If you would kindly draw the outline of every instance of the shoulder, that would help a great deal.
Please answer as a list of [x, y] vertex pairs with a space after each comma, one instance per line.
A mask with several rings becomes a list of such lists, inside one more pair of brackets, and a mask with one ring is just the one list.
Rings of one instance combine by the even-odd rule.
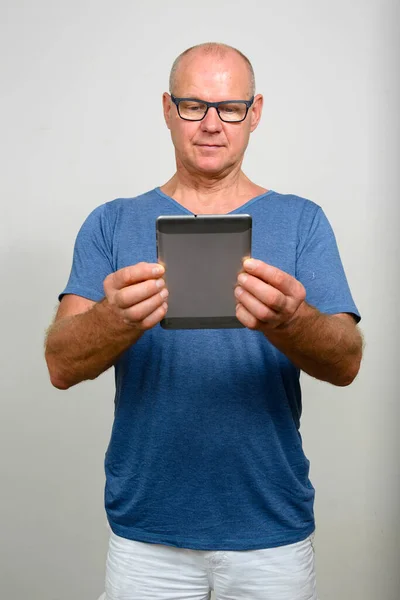
[[159, 198], [156, 188], [151, 190], [139, 195], [130, 197], [119, 197], [109, 201], [104, 204], [99, 206], [96, 210], [101, 210], [110, 217], [122, 212], [140, 209], [143, 209], [155, 200]]
[[87, 226], [99, 227], [103, 229], [114, 229], [119, 220], [124, 220], [128, 215], [131, 216], [136, 213], [137, 215], [142, 214], [153, 205], [155, 200], [159, 198], [155, 189], [137, 196], [127, 197], [118, 197], [95, 207], [88, 215], [83, 223]]
[[266, 199], [269, 199], [274, 204], [281, 208], [285, 208], [289, 210], [295, 209], [296, 212], [306, 212], [311, 214], [315, 214], [318, 210], [322, 209], [320, 205], [308, 198], [298, 195], [292, 193], [286, 194], [280, 193], [272, 190], [266, 194]]
[[305, 230], [309, 230], [313, 222], [320, 217], [323, 213], [321, 206], [314, 201], [302, 196], [290, 193], [284, 194], [271, 190], [258, 199], [256, 210], [260, 211], [260, 217], [264, 218], [270, 222], [279, 223], [283, 228], [297, 229], [300, 233]]

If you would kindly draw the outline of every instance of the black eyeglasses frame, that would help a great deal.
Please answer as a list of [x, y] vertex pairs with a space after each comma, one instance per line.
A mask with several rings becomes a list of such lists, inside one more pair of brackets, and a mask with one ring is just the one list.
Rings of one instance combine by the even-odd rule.
[[[246, 119], [249, 109], [252, 105], [254, 101], [254, 96], [249, 100], [229, 100], [217, 102], [209, 102], [202, 100], [198, 98], [186, 97], [180, 98], [176, 97], [171, 94], [170, 96], [172, 101], [176, 106], [179, 117], [184, 120], [192, 122], [198, 122], [204, 119], [208, 112], [209, 108], [213, 107], [216, 108], [217, 113], [221, 121], [228, 123], [238, 123], [242, 122]], [[179, 103], [182, 101], [193, 101], [202, 103], [206, 105], [206, 111], [202, 118], [198, 119], [188, 119], [181, 116], [179, 109]], [[219, 106], [225, 104], [230, 104], [233, 103], [240, 103], [246, 105], [246, 112], [243, 119], [236, 121], [232, 121], [224, 120], [221, 116], [219, 110]]]

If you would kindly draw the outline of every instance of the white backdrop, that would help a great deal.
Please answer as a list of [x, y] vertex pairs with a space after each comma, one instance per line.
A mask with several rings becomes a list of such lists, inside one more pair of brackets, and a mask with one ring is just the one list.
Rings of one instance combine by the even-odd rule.
[[0, 597], [9, 600], [95, 600], [102, 593], [108, 533], [103, 505], [103, 461], [113, 419], [113, 373], [63, 392], [51, 388], [43, 358], [43, 337], [70, 271], [74, 239], [83, 220], [94, 207], [115, 197], [136, 195], [165, 182], [174, 171], [172, 146], [162, 117], [161, 94], [167, 89], [169, 70], [175, 57], [185, 48], [204, 41], [219, 41], [234, 45], [247, 54], [255, 67], [257, 91], [266, 95], [263, 120], [251, 139], [243, 170], [257, 183], [274, 190], [306, 196], [322, 206], [334, 228], [353, 295], [363, 317], [361, 324], [367, 343], [361, 373], [350, 388], [337, 388], [302, 375], [304, 407], [302, 432], [316, 494], [318, 588], [320, 600], [398, 600], [400, 594], [399, 561], [400, 534], [399, 394], [396, 388], [398, 369], [399, 224], [400, 94], [399, 70], [400, 4], [389, 0], [295, 0], [236, 2], [137, 2], [125, 0], [36, 0], [3, 0], [0, 4], [2, 217], [0, 221], [2, 342], [1, 347], [1, 526]]

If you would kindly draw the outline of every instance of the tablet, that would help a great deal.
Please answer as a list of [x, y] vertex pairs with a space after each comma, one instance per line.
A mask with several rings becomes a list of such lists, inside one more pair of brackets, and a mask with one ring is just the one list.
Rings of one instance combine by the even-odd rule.
[[166, 286], [169, 292], [167, 313], [160, 325], [166, 329], [199, 329], [234, 328], [243, 327], [235, 314], [236, 301], [234, 294], [238, 274], [242, 269], [242, 260], [251, 255], [252, 217], [246, 214], [214, 215], [159, 216], [156, 221], [157, 251], [158, 261], [164, 265]]

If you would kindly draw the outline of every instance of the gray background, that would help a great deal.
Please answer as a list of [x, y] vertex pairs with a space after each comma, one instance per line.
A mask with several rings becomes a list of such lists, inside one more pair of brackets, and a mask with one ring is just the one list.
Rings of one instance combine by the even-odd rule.
[[149, 2], [86, 0], [64, 2], [5, 0], [0, 4], [2, 217], [0, 221], [1, 267], [1, 497], [0, 597], [10, 600], [95, 600], [102, 593], [108, 533], [103, 505], [103, 461], [112, 423], [113, 373], [61, 393], [50, 386], [43, 357], [43, 337], [69, 273], [75, 236], [84, 218], [96, 205], [120, 196], [134, 196], [167, 181], [174, 169], [172, 146], [162, 117], [161, 100], [173, 59], [188, 46], [205, 41], [222, 41], [239, 47], [254, 63], [258, 91], [265, 94], [265, 109], [260, 127], [252, 136], [243, 170], [261, 186], [310, 198], [323, 207], [334, 228], [351, 288], [363, 317], [362, 326], [367, 344], [361, 374], [352, 386], [341, 389], [303, 376], [304, 412], [302, 431], [316, 491], [316, 556], [320, 600], [398, 600], [399, 590], [399, 395], [395, 387], [398, 374], [399, 199], [399, 2], [380, 0], [213, 2]]

